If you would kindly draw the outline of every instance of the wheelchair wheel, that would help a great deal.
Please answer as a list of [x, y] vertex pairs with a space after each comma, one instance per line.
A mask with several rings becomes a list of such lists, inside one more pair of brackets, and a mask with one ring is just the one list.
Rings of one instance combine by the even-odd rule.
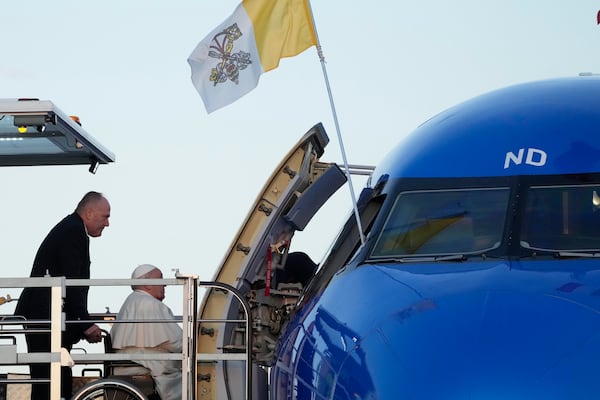
[[149, 400], [140, 390], [130, 383], [117, 379], [107, 378], [94, 381], [82, 387], [78, 392], [74, 394], [71, 400]]

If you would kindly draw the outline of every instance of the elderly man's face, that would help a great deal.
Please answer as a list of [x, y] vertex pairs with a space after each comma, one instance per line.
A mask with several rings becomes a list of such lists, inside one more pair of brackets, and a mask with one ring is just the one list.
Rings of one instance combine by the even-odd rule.
[[[142, 289], [151, 295], [155, 298], [161, 301], [165, 298], [165, 285], [145, 285]], [[155, 269], [148, 273], [145, 277], [145, 279], [162, 279], [163, 277], [162, 273], [159, 269]]]

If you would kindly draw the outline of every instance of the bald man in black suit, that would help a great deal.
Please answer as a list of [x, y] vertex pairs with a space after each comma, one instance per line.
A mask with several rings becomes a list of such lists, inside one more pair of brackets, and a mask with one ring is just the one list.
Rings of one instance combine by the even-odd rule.
[[[78, 204], [74, 212], [63, 219], [50, 231], [38, 249], [30, 276], [41, 277], [48, 275], [57, 277], [62, 276], [72, 279], [90, 279], [89, 237], [99, 237], [105, 227], [109, 226], [110, 204], [102, 194], [97, 192], [88, 192]], [[28, 318], [41, 320], [50, 318], [50, 288], [25, 288], [21, 294], [14, 314]], [[71, 287], [66, 287], [66, 295], [63, 307], [67, 320], [90, 320], [87, 308], [88, 287]], [[73, 345], [82, 339], [95, 343], [101, 341], [101, 330], [97, 325], [90, 323], [66, 324], [66, 329], [63, 333], [61, 346], [70, 351]], [[29, 352], [50, 352], [50, 334], [33, 334], [26, 334], [26, 340]], [[62, 367], [61, 398], [70, 399], [72, 394], [72, 373], [70, 367]], [[33, 384], [31, 400], [48, 400], [50, 391], [48, 384]], [[31, 377], [48, 379], [50, 375], [50, 364], [30, 364]], [[47, 325], [31, 325], [27, 327], [48, 328]]]

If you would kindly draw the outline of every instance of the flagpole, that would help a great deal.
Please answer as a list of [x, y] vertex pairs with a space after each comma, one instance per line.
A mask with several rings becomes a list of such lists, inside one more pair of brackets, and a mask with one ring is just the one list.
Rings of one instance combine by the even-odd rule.
[[330, 104], [342, 157], [347, 178], [355, 216], [361, 242], [361, 246], [365, 244], [365, 239], [363, 231], [352, 181], [349, 167], [343, 142], [338, 120], [332, 93], [329, 81], [323, 53], [320, 43], [318, 34], [311, 5], [309, 0], [307, 0], [317, 44], [316, 46], [323, 73]]

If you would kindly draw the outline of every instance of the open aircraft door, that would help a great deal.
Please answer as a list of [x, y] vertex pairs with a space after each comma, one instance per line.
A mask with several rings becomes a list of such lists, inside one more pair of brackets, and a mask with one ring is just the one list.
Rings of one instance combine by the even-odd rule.
[[[200, 306], [199, 319], [198, 353], [243, 353], [248, 345], [252, 346], [252, 361], [248, 372], [243, 362], [229, 360], [206, 362], [199, 362], [197, 399], [241, 399], [246, 381], [251, 381], [253, 399], [268, 399], [267, 370], [273, 359], [279, 333], [288, 315], [296, 304], [305, 283], [280, 279], [285, 272], [289, 245], [295, 231], [302, 231], [316, 212], [347, 180], [345, 175], [336, 164], [324, 164], [319, 161], [329, 140], [321, 123], [310, 129], [283, 159], [260, 192], [241, 228], [236, 235], [219, 267], [213, 280], [233, 286], [249, 301], [252, 312], [251, 335], [247, 335], [241, 323], [224, 324], [216, 321], [242, 319], [238, 302], [230, 295], [221, 290], [211, 289], [207, 292]], [[246, 337], [251, 337], [251, 344], [246, 343]]]

